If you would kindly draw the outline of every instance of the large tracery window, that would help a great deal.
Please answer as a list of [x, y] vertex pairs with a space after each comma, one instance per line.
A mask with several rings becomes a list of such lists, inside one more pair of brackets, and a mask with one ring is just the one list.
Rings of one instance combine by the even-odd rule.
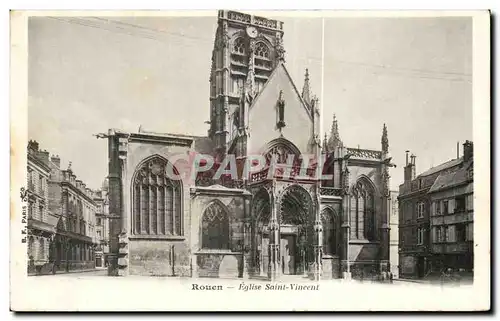
[[203, 214], [202, 223], [202, 249], [229, 249], [229, 220], [228, 215], [224, 208], [218, 203], [214, 202], [207, 208]]
[[374, 201], [373, 190], [369, 184], [362, 180], [361, 180], [353, 187], [350, 199], [350, 223], [351, 233], [350, 237], [353, 239], [362, 239], [373, 240], [375, 237]]
[[142, 164], [136, 171], [133, 183], [133, 220], [134, 234], [141, 235], [161, 235], [178, 236], [182, 235], [182, 208], [181, 204], [182, 196], [181, 182], [170, 178], [167, 174], [167, 166], [173, 166], [165, 160], [159, 157], [155, 157]]
[[241, 54], [245, 54], [245, 44], [243, 38], [239, 38], [234, 41], [233, 49], [233, 53]]
[[269, 59], [269, 48], [262, 42], [258, 42], [256, 45], [255, 49], [255, 53], [256, 57], [260, 58]]

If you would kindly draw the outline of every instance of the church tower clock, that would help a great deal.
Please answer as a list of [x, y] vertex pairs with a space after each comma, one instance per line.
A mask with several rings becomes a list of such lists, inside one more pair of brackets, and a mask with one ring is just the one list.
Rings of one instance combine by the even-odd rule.
[[218, 14], [218, 22], [212, 54], [212, 61], [210, 77], [210, 122], [209, 137], [213, 140], [215, 148], [215, 154], [222, 158], [230, 149], [240, 156], [245, 156], [244, 145], [248, 131], [248, 110], [253, 100], [263, 88], [279, 61], [284, 60], [283, 37], [283, 23], [279, 21], [232, 11], [220, 10]]

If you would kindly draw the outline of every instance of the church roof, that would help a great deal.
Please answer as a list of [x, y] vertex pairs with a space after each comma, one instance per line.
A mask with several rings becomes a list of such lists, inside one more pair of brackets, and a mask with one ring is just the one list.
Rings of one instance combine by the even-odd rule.
[[274, 77], [276, 77], [279, 71], [279, 70], [283, 70], [285, 74], [289, 80], [293, 88], [296, 95], [310, 118], [311, 118], [310, 110], [308, 106], [302, 97], [295, 84], [283, 61], [279, 61], [277, 65], [272, 72], [267, 81], [264, 85], [263, 89], [261, 90], [255, 98], [250, 106], [251, 109], [262, 95], [266, 89], [268, 85], [272, 81]]
[[192, 139], [194, 142], [194, 147], [195, 151], [200, 153], [207, 154], [212, 154], [214, 148], [213, 142], [209, 137], [205, 136], [199, 136], [183, 134], [175, 133], [164, 133], [141, 130], [138, 134], [143, 134], [164, 137], [171, 137], [185, 139]]

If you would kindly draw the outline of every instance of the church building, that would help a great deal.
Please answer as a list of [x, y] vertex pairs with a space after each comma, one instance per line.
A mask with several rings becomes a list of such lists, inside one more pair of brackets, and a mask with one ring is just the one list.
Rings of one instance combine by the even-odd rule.
[[[218, 24], [212, 56], [209, 99], [210, 113], [210, 127], [207, 137], [141, 131], [132, 133], [111, 129], [107, 135], [109, 151], [109, 275], [132, 275], [279, 279], [286, 274], [318, 280], [346, 277], [365, 278], [389, 273], [389, 232], [388, 215], [390, 203], [389, 176], [390, 161], [387, 128], [383, 126], [380, 151], [344, 147], [334, 115], [330, 136], [321, 141], [319, 100], [311, 93], [308, 70], [301, 90], [298, 89], [286, 68], [283, 42], [284, 26], [280, 21], [222, 9], [218, 14]], [[187, 163], [180, 156], [211, 155], [214, 164], [198, 162], [199, 166], [213, 165], [212, 169], [192, 175], [181, 175]], [[215, 170], [227, 168], [227, 159], [234, 159], [237, 166], [237, 176], [214, 175]], [[249, 173], [242, 169], [256, 154], [266, 161], [259, 170]]]

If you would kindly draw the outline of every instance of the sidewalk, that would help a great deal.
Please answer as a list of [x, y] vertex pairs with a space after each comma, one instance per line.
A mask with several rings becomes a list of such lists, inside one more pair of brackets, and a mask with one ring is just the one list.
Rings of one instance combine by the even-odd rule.
[[62, 271], [56, 271], [55, 274], [53, 273], [35, 274], [37, 273], [28, 273], [28, 276], [47, 276], [61, 274], [66, 274], [83, 273], [98, 272], [102, 272], [104, 276], [105, 275], [107, 274], [106, 272], [107, 270], [106, 269], [99, 268], [95, 269], [80, 270]]
[[432, 278], [416, 279], [402, 278], [398, 278], [393, 280], [396, 282], [408, 282], [424, 284], [472, 284], [473, 282], [473, 278], [469, 277], [464, 277], [457, 279], [443, 279], [439, 277]]

